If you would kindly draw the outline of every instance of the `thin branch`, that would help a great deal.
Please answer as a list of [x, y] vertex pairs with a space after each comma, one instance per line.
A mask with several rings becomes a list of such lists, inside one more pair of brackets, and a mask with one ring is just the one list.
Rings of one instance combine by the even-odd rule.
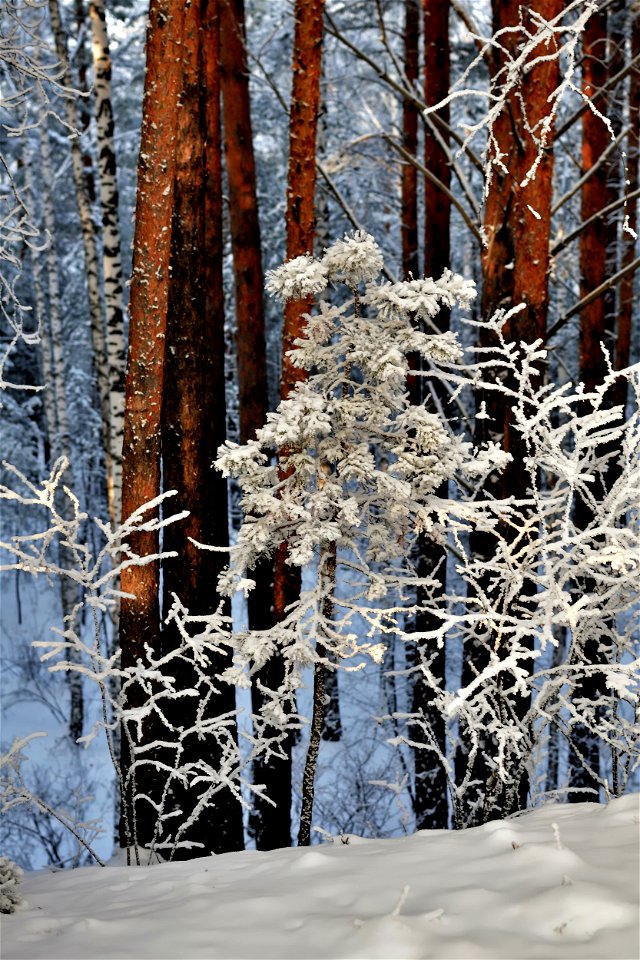
[[482, 245], [482, 236], [479, 227], [474, 223], [466, 209], [449, 189], [423, 164], [400, 144], [395, 141], [390, 135], [382, 133], [383, 139], [407, 161], [417, 169], [431, 182], [440, 189], [458, 211], [469, 229], [478, 242]]
[[584, 174], [556, 203], [552, 208], [551, 215], [555, 215], [560, 208], [574, 196], [591, 177], [603, 164], [611, 153], [630, 132], [631, 128], [628, 124], [616, 138], [609, 143], [607, 147], [601, 154], [596, 163], [593, 164]]
[[556, 256], [583, 233], [594, 221], [637, 199], [640, 195], [640, 187], [629, 194], [623, 195], [605, 207], [599, 210], [581, 223], [576, 229], [566, 236], [556, 242], [552, 247], [550, 252], [552, 256]]
[[596, 103], [611, 87], [615, 87], [620, 82], [633, 70], [636, 65], [640, 65], [640, 56], [636, 56], [629, 61], [617, 74], [610, 78], [600, 87], [594, 92], [592, 96], [579, 107], [566, 122], [556, 130], [555, 137], [556, 141], [564, 135], [582, 116], [587, 109], [591, 109], [591, 105]]
[[579, 312], [612, 287], [616, 285], [625, 277], [640, 267], [640, 257], [638, 257], [605, 281], [580, 300], [552, 325], [547, 334], [547, 340], [553, 336], [565, 325], [568, 320]]

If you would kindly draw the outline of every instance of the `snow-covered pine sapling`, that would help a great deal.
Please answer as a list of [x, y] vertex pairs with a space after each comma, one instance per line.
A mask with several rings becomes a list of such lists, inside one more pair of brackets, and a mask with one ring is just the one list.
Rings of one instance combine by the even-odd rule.
[[[267, 701], [270, 722], [285, 728], [287, 713], [274, 707], [280, 697], [295, 705], [295, 689], [302, 684], [302, 669], [315, 664], [314, 704], [308, 760], [305, 771], [299, 844], [309, 844], [315, 768], [325, 705], [323, 684], [328, 652], [343, 669], [361, 669], [365, 655], [380, 663], [385, 653], [384, 634], [398, 629], [398, 618], [407, 611], [407, 587], [417, 583], [407, 560], [411, 538], [421, 530], [439, 535], [456, 507], [435, 495], [437, 488], [472, 460], [470, 446], [454, 436], [437, 415], [408, 402], [409, 355], [420, 354], [428, 366], [453, 365], [462, 352], [453, 333], [429, 335], [414, 327], [412, 317], [431, 320], [442, 307], [468, 306], [475, 293], [474, 284], [446, 270], [441, 278], [390, 283], [382, 281], [383, 258], [374, 238], [360, 231], [332, 244], [321, 258], [300, 256], [268, 274], [267, 290], [280, 301], [322, 294], [330, 284], [348, 287], [347, 297], [339, 306], [321, 300], [289, 357], [296, 366], [308, 372], [248, 445], [240, 446], [228, 441], [220, 448], [217, 465], [224, 475], [237, 477], [242, 490], [244, 519], [228, 570], [220, 578], [222, 593], [253, 589], [251, 574], [260, 558], [286, 543], [289, 563], [301, 568], [317, 562], [317, 579], [282, 622], [269, 630], [237, 637], [235, 663], [226, 678], [236, 683], [240, 671], [256, 672], [277, 646], [285, 662], [286, 684]], [[491, 464], [501, 461], [497, 450]]]

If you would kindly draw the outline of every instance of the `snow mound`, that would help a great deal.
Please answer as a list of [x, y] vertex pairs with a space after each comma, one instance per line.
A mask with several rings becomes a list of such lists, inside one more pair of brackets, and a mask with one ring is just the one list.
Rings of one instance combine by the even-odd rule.
[[132, 868], [118, 866], [85, 868], [70, 872], [26, 874], [21, 888], [25, 901], [12, 916], [3, 918], [3, 957], [7, 960], [26, 958], [84, 958], [360, 958], [451, 958], [524, 960], [528, 958], [637, 960], [640, 952], [638, 909], [640, 805], [638, 795], [620, 798], [605, 806], [586, 804], [548, 806], [517, 817], [461, 832], [423, 831], [404, 839], [344, 842], [268, 853], [245, 852], [187, 862]]

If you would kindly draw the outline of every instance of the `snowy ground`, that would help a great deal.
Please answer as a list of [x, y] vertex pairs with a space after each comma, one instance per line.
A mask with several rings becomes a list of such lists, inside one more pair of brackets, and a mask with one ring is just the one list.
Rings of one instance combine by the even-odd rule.
[[2, 955], [5, 960], [71, 958], [349, 958], [512, 958], [604, 958], [637, 960], [639, 954], [638, 905], [640, 804], [637, 794], [603, 805], [549, 806], [508, 821], [493, 823], [464, 832], [424, 832], [397, 840], [363, 840], [353, 837], [327, 845], [265, 853], [249, 852], [141, 868], [93, 867], [53, 874], [45, 871], [27, 875], [22, 886], [25, 901], [14, 915], [3, 917]]

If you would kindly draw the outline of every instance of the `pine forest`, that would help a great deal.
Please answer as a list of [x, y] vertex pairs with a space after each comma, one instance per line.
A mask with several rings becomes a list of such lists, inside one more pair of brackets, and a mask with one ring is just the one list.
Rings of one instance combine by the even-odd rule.
[[[276, 870], [286, 847], [355, 847], [346, 857], [401, 841], [472, 844], [512, 825], [547, 823], [550, 858], [564, 849], [559, 830], [608, 811], [626, 811], [631, 875], [639, 873], [637, 796], [640, 789], [640, 259], [638, 242], [640, 63], [640, 6], [636, 0], [0, 0], [0, 647], [2, 667], [0, 794], [0, 905], [14, 957], [95, 956], [516, 957], [636, 957], [633, 929], [579, 948], [520, 946], [494, 930], [490, 941], [446, 940], [445, 920], [425, 911], [436, 937], [400, 923], [416, 880], [393, 890], [376, 934], [360, 919], [334, 940], [261, 943], [270, 913], [257, 922], [254, 948], [224, 940], [199, 952], [131, 943], [115, 954], [86, 931], [55, 950], [52, 931], [29, 934], [32, 872], [45, 869], [65, 883], [75, 867], [169, 870]], [[619, 893], [602, 922], [626, 931]], [[216, 856], [256, 850], [251, 860]]]

